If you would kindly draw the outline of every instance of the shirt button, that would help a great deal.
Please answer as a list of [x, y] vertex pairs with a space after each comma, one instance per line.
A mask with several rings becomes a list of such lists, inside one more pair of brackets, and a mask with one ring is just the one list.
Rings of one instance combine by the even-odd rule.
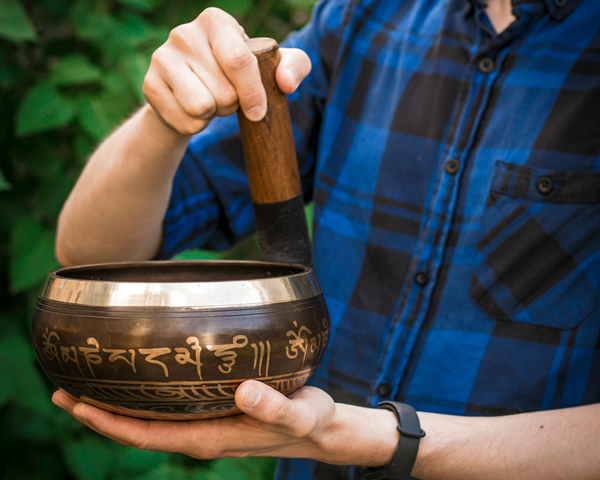
[[380, 397], [386, 397], [391, 394], [392, 389], [390, 383], [386, 382], [382, 382], [384, 383], [379, 384], [377, 388], [377, 392]]
[[417, 285], [421, 286], [421, 287], [425, 286], [428, 282], [429, 281], [429, 277], [427, 273], [423, 271], [418, 271], [415, 275], [414, 279]]
[[481, 72], [485, 74], [489, 73], [493, 70], [495, 65], [493, 60], [489, 58], [485, 57], [487, 58], [482, 58], [478, 63], [478, 67]]
[[553, 2], [556, 7], [561, 8], [565, 6], [567, 2], [567, 0], [554, 0], [554, 2]]
[[459, 169], [460, 165], [459, 161], [455, 159], [451, 159], [446, 162], [445, 166], [445, 170], [447, 174], [453, 175], [457, 173]]
[[552, 191], [554, 187], [552, 179], [549, 177], [542, 177], [538, 180], [537, 185], [537, 189], [540, 194], [545, 195], [549, 194]]

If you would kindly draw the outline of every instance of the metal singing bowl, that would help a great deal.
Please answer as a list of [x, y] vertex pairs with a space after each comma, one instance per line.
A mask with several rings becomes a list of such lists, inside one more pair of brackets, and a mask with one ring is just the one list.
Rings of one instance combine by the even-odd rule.
[[187, 420], [221, 417], [239, 413], [234, 401], [235, 389], [246, 379], [259, 380], [288, 395], [303, 386], [321, 362], [330, 336], [329, 315], [320, 287], [312, 269], [298, 265], [241, 261], [168, 261], [106, 264], [62, 269], [49, 274], [38, 299], [32, 324], [32, 336], [34, 349], [44, 371], [56, 385], [78, 399], [112, 412], [140, 418], [178, 420]]

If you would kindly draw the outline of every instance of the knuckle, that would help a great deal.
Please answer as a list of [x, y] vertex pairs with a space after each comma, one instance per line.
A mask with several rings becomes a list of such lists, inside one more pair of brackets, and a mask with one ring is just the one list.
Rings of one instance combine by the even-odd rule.
[[202, 97], [186, 105], [185, 109], [188, 114], [194, 117], [208, 117], [213, 116], [216, 109], [214, 99], [205, 97]]
[[208, 7], [199, 14], [198, 19], [203, 22], [205, 21], [210, 23], [222, 18], [224, 12], [218, 8], [214, 7]]
[[124, 445], [135, 448], [137, 450], [151, 450], [147, 440], [143, 438], [139, 438], [141, 439], [134, 439], [123, 443]]
[[295, 431], [295, 436], [301, 438], [306, 438], [311, 437], [312, 433], [314, 432], [316, 423], [314, 415], [308, 415], [308, 414], [302, 418], [302, 422], [296, 426]]
[[197, 133], [203, 129], [204, 122], [200, 120], [193, 120], [189, 121], [186, 121], [178, 124], [173, 127], [181, 134], [184, 135], [193, 135]]
[[251, 87], [251, 90], [248, 90], [240, 99], [242, 104], [246, 106], [253, 106], [258, 105], [265, 101], [264, 96], [259, 89], [260, 89], [260, 85], [256, 84]]
[[229, 84], [219, 87], [218, 100], [219, 105], [226, 107], [226, 106], [230, 106], [237, 105], [238, 101], [238, 96], [235, 90], [232, 85]]
[[175, 52], [168, 52], [169, 57], [173, 57], [173, 53], [180, 52], [191, 54], [195, 51], [200, 40], [197, 29], [194, 25], [188, 23], [177, 26], [170, 31], [168, 39], [165, 45], [165, 49], [169, 48], [171, 50], [175, 49]]
[[145, 422], [144, 426], [145, 426], [143, 435], [136, 436], [129, 440], [129, 445], [139, 450], [154, 450], [155, 447], [151, 430], [149, 422]]
[[169, 42], [177, 44], [180, 43], [185, 42], [187, 35], [186, 36], [187, 28], [187, 24], [182, 24], [172, 29], [169, 34], [168, 39]]
[[272, 424], [280, 424], [285, 422], [288, 416], [288, 413], [285, 402], [282, 398], [278, 397], [274, 397], [271, 401], [267, 407], [265, 413], [265, 422]]
[[166, 57], [167, 59], [167, 54], [165, 45], [163, 45], [157, 49], [152, 53], [150, 65], [150, 70], [156, 69], [160, 69], [165, 63]]
[[243, 46], [236, 46], [230, 50], [227, 54], [225, 62], [228, 66], [234, 70], [243, 71], [247, 70], [255, 65], [256, 59], [252, 54], [247, 47]]
[[146, 74], [144, 81], [142, 85], [142, 92], [147, 101], [149, 102], [156, 97], [158, 90], [157, 84], [155, 79], [150, 75]]

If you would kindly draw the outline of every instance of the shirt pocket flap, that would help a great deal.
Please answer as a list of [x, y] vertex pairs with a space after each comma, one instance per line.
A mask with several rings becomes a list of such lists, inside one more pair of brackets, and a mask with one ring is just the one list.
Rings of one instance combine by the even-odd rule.
[[571, 330], [593, 310], [600, 277], [600, 172], [575, 170], [553, 170], [498, 161], [495, 165], [491, 188], [483, 219], [477, 247], [478, 254], [473, 270], [470, 289], [470, 295], [490, 318], [529, 323]]

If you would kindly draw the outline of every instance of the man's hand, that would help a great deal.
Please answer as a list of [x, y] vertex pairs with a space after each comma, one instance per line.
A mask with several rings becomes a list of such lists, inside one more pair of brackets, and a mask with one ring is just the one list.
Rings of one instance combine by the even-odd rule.
[[[327, 394], [317, 388], [305, 387], [287, 398], [266, 385], [255, 381], [246, 381], [236, 391], [236, 404], [245, 414], [218, 419], [184, 422], [145, 421], [112, 414], [82, 403], [60, 391], [54, 394], [53, 401], [87, 426], [123, 445], [144, 449], [181, 452], [202, 459], [223, 457], [272, 456], [313, 459], [334, 464], [377, 466], [389, 463], [398, 443], [397, 421], [394, 414], [388, 410], [363, 408], [334, 402]], [[517, 478], [530, 480], [597, 479], [600, 469], [600, 404], [496, 417], [463, 417], [419, 412], [421, 427], [428, 433], [421, 441], [413, 476], [428, 480], [494, 480], [500, 478]]]
[[[210, 459], [224, 457], [273, 456], [296, 458], [311, 458], [332, 463], [381, 465], [389, 461], [395, 449], [398, 438], [395, 428], [395, 417], [390, 411], [367, 409], [334, 403], [330, 396], [321, 390], [311, 387], [304, 387], [288, 398], [265, 384], [255, 381], [246, 381], [236, 391], [235, 400], [237, 405], [245, 414], [224, 418], [185, 422], [140, 420], [109, 413], [78, 401], [61, 391], [56, 391], [52, 401], [85, 425], [123, 445], [140, 449], [180, 452], [199, 459]], [[361, 445], [359, 439], [366, 440], [371, 444]]]
[[[232, 16], [216, 8], [207, 8], [193, 22], [179, 26], [172, 30], [166, 43], [154, 52], [149, 70], [145, 78], [143, 89], [146, 99], [162, 122], [183, 135], [191, 135], [202, 131], [214, 116], [225, 116], [233, 114], [240, 106], [250, 120], [257, 121], [263, 118], [266, 113], [266, 94], [261, 82], [257, 61], [244, 41], [248, 38], [243, 29]], [[296, 49], [281, 49], [281, 62], [276, 73], [276, 80], [280, 89], [285, 93], [292, 93], [311, 70], [310, 60], [304, 51]]]
[[[113, 133], [93, 154], [61, 212], [57, 229], [56, 255], [62, 265], [142, 260], [152, 259], [161, 246], [163, 221], [171, 193], [172, 182], [191, 136], [203, 130], [214, 116], [234, 114], [239, 104], [250, 120], [259, 120], [266, 114], [266, 98], [256, 59], [246, 44], [243, 30], [233, 17], [218, 9], [208, 8], [192, 22], [175, 28], [166, 43], [155, 52], [143, 86], [143, 91], [149, 103]], [[281, 49], [281, 62], [276, 72], [276, 82], [284, 93], [292, 93], [311, 70], [310, 60], [304, 52], [294, 49]]]

